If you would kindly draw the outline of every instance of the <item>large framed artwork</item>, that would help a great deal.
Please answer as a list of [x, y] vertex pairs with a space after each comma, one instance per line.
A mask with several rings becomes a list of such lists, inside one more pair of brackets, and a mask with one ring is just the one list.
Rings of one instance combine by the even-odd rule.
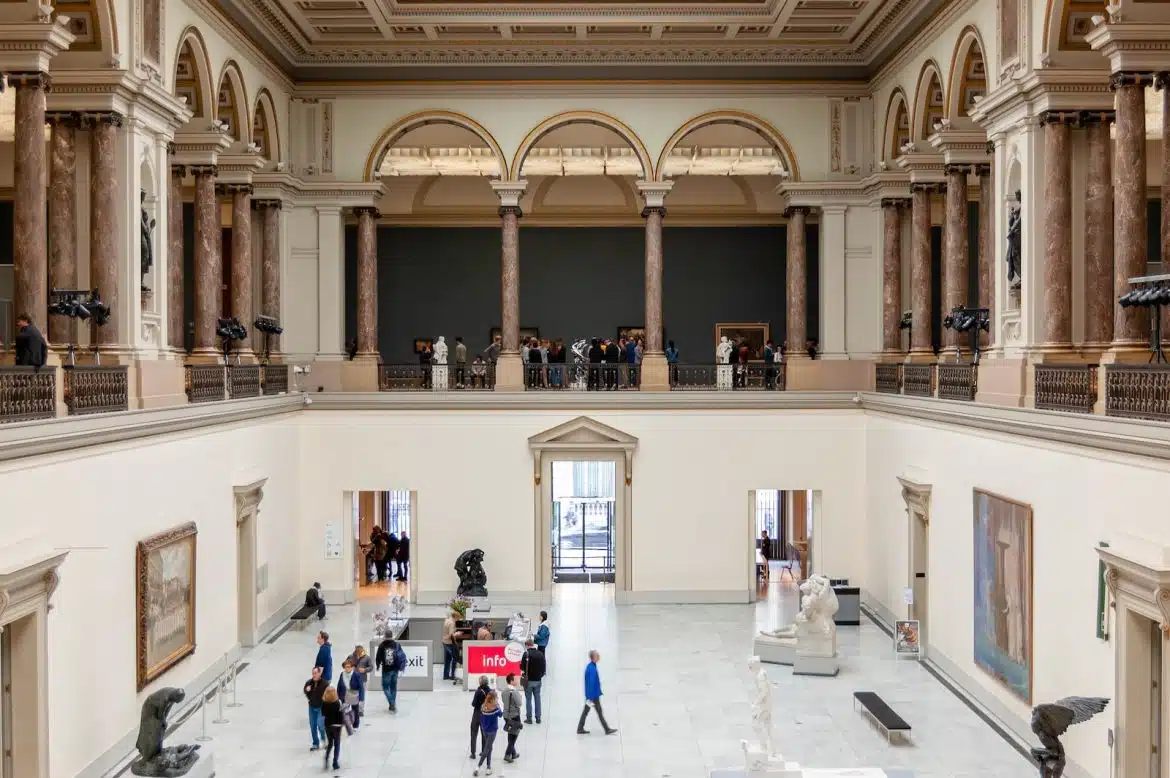
[[[540, 335], [539, 327], [519, 327], [519, 335], [521, 343], [531, 338], [535, 338], [539, 339]], [[494, 341], [497, 336], [502, 337], [502, 327], [492, 327], [489, 336], [489, 343]]]
[[976, 665], [995, 678], [1026, 704], [1032, 704], [1033, 648], [1032, 634], [1033, 602], [1033, 532], [1032, 511], [1030, 506], [975, 488], [974, 494], [974, 657]]
[[749, 349], [749, 360], [758, 361], [763, 359], [764, 344], [770, 339], [770, 324], [758, 322], [756, 323], [716, 323], [714, 345], [718, 345], [722, 337], [726, 336], [734, 344], [746, 342]]
[[136, 560], [137, 686], [140, 691], [180, 661], [195, 651], [196, 548], [197, 530], [195, 523], [189, 522], [138, 542]]
[[[617, 329], [617, 339], [620, 340], [623, 338], [629, 339], [634, 338], [641, 338], [645, 344], [646, 330], [644, 326], [639, 325], [637, 326], [619, 326]], [[665, 347], [665, 329], [663, 328], [662, 336], [663, 334], [662, 342]]]

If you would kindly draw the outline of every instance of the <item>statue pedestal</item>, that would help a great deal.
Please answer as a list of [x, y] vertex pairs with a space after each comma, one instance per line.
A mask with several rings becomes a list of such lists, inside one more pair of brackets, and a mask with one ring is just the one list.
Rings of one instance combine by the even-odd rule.
[[716, 377], [716, 386], [717, 390], [725, 390], [730, 391], [733, 387], [733, 366], [729, 364], [722, 364], [717, 366]]
[[446, 365], [436, 365], [432, 367], [432, 390], [436, 392], [442, 392], [449, 390], [449, 367]]
[[793, 665], [795, 660], [797, 645], [797, 638], [778, 638], [757, 634], [753, 641], [754, 654], [763, 662], [785, 665]]
[[[199, 749], [199, 758], [186, 773], [183, 774], [183, 778], [215, 778], [216, 773], [213, 752], [209, 749], [208, 744], [202, 743]], [[149, 772], [135, 773], [133, 763], [130, 770], [126, 772], [129, 775], [140, 775], [149, 776], [154, 774]]]
[[829, 656], [807, 655], [801, 654], [798, 649], [793, 666], [793, 675], [813, 675], [831, 677], [837, 676], [839, 670], [839, 664], [836, 656]]

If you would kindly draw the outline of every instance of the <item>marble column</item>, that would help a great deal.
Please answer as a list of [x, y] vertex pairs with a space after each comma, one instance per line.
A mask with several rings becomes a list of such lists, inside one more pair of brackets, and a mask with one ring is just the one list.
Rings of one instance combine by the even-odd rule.
[[[1160, 258], [1162, 266], [1162, 273], [1170, 273], [1170, 73], [1162, 72], [1155, 76], [1155, 86], [1161, 91], [1162, 109], [1162, 123], [1160, 128], [1162, 145], [1161, 162], [1161, 201]], [[1170, 340], [1170, 305], [1162, 308], [1161, 338], [1163, 342]]]
[[[945, 203], [945, 213], [944, 276], [946, 285], [943, 291], [944, 313], [948, 315], [957, 307], [968, 307], [969, 301], [968, 177], [973, 170], [972, 166], [951, 164], [944, 167], [947, 180]], [[944, 343], [958, 356], [964, 349], [964, 345], [969, 342], [969, 335], [946, 328]]]
[[52, 82], [46, 73], [7, 73], [8, 87], [16, 89], [13, 161], [13, 249], [15, 314], [28, 314], [39, 329], [47, 333], [47, 311], [46, 190], [46, 165], [44, 136], [45, 116], [45, 96]]
[[122, 124], [122, 116], [111, 112], [85, 114], [90, 133], [90, 287], [98, 292], [102, 300], [111, 308], [111, 314], [105, 326], [96, 327], [96, 343], [104, 348], [120, 344], [121, 323], [118, 316], [120, 294], [118, 244], [118, 190], [117, 139], [118, 129]]
[[221, 222], [216, 190], [217, 167], [212, 165], [199, 165], [189, 167], [195, 181], [195, 341], [194, 345], [195, 353], [206, 358], [220, 354], [216, 341], [216, 320], [221, 316], [222, 298], [222, 260], [219, 244], [221, 237]]
[[[173, 349], [180, 352], [185, 351], [184, 273], [183, 214], [183, 181], [187, 172], [185, 166], [171, 163], [169, 171], [168, 214], [168, 271], [167, 278], [168, 334], [168, 345]], [[168, 152], [173, 156], [174, 150], [172, 145]]]
[[1040, 336], [1041, 345], [1063, 349], [1071, 347], [1072, 333], [1071, 305], [1072, 293], [1072, 192], [1071, 169], [1071, 128], [1080, 122], [1077, 112], [1049, 111], [1040, 116], [1044, 134], [1044, 171], [1045, 175], [1044, 210], [1045, 251], [1043, 281], [1044, 312]]
[[[251, 184], [233, 184], [226, 187], [232, 200], [231, 315], [251, 332], [255, 318], [253, 314], [253, 274], [251, 196], [253, 188]], [[239, 357], [246, 360], [254, 357], [251, 340], [247, 338], [235, 345], [234, 350]]]
[[906, 205], [906, 201], [898, 198], [888, 198], [881, 201], [884, 225], [883, 248], [883, 350], [888, 353], [901, 353], [901, 333], [899, 326], [901, 314], [902, 244], [902, 213]]
[[787, 326], [785, 358], [790, 360], [807, 358], [807, 269], [806, 228], [807, 218], [810, 208], [803, 206], [791, 206], [784, 213], [788, 220], [787, 231]]
[[667, 209], [662, 206], [646, 206], [642, 212], [645, 223], [645, 327], [646, 337], [644, 356], [656, 356], [665, 353], [662, 338], [663, 324], [662, 309], [663, 258], [662, 235], [663, 220]]
[[501, 356], [519, 356], [519, 218], [523, 215], [519, 205], [504, 205], [499, 208], [502, 224], [501, 279], [501, 327], [502, 333]]
[[[988, 309], [991, 326], [988, 332], [980, 331], [978, 337], [982, 349], [988, 346], [995, 329], [994, 324], [995, 320], [994, 301], [995, 296], [993, 267], [995, 254], [994, 245], [993, 203], [994, 195], [990, 164], [976, 165], [976, 174], [979, 182], [978, 285], [978, 307]], [[994, 145], [989, 143], [989, 154], [994, 155]]]
[[[79, 116], [71, 111], [48, 114], [51, 129], [49, 186], [48, 197], [49, 245], [48, 289], [78, 289], [76, 208], [77, 196], [76, 161], [76, 135], [79, 124]], [[49, 342], [59, 345], [77, 344], [77, 320], [71, 317], [49, 316], [47, 335]]]
[[[263, 244], [262, 265], [262, 313], [280, 322], [281, 314], [280, 257], [280, 214], [282, 203], [278, 200], [267, 200], [260, 203], [261, 211]], [[267, 346], [271, 354], [278, 354], [280, 350], [280, 335], [268, 335]]]
[[1145, 275], [1148, 258], [1147, 210], [1146, 131], [1144, 93], [1153, 80], [1151, 74], [1122, 72], [1111, 75], [1110, 85], [1116, 94], [1116, 134], [1114, 147], [1114, 347], [1140, 347], [1148, 341], [1149, 327], [1149, 310], [1135, 305], [1127, 308], [1116, 304], [1116, 298], [1130, 290], [1129, 278]]
[[1112, 342], [1114, 330], [1114, 309], [1117, 305], [1114, 295], [1114, 226], [1113, 217], [1114, 200], [1112, 174], [1112, 143], [1109, 129], [1114, 119], [1113, 111], [1086, 113], [1082, 121], [1086, 124], [1088, 168], [1085, 199], [1085, 326], [1084, 341], [1086, 345], [1103, 347]]
[[933, 356], [932, 334], [931, 267], [931, 195], [939, 186], [929, 183], [912, 184], [911, 225], [911, 353], [924, 356]]
[[360, 207], [353, 210], [358, 219], [357, 234], [357, 334], [358, 356], [373, 359], [377, 359], [379, 352], [378, 343], [377, 232], [377, 221], [380, 217], [379, 211], [373, 207]]

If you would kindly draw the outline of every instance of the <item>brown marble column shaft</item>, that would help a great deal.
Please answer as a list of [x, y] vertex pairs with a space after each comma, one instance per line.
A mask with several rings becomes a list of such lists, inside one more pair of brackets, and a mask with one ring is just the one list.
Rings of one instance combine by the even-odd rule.
[[46, 165], [44, 136], [45, 114], [45, 96], [50, 86], [49, 75], [41, 73], [7, 73], [9, 88], [15, 88], [13, 214], [14, 305], [16, 314], [28, 314], [37, 327], [47, 334], [47, 318], [46, 183]]
[[[281, 202], [276, 200], [262, 202], [262, 226], [263, 244], [262, 267], [262, 313], [279, 321], [281, 316], [280, 255], [280, 220]], [[271, 353], [280, 353], [280, 335], [269, 335], [266, 342]]]
[[499, 210], [502, 222], [501, 281], [501, 322], [502, 336], [501, 353], [519, 354], [519, 218], [523, 215], [519, 206], [501, 206]]
[[118, 306], [121, 291], [119, 282], [117, 182], [119, 178], [117, 163], [117, 133], [122, 124], [122, 117], [115, 113], [97, 113], [84, 115], [90, 130], [90, 287], [100, 293], [101, 299], [112, 309], [107, 324], [95, 328], [97, 343], [104, 347], [119, 344], [121, 327]]
[[1076, 112], [1049, 111], [1042, 115], [1045, 150], [1044, 158], [1045, 178], [1044, 211], [1045, 251], [1043, 281], [1044, 310], [1041, 343], [1047, 346], [1066, 347], [1071, 346], [1072, 332], [1072, 198], [1071, 165], [1071, 129], [1080, 120]]
[[1139, 306], [1123, 307], [1116, 304], [1116, 298], [1130, 290], [1129, 278], [1145, 275], [1148, 258], [1147, 211], [1146, 131], [1144, 89], [1153, 82], [1150, 74], [1114, 73], [1109, 83], [1116, 93], [1116, 135], [1114, 146], [1114, 345], [1140, 346], [1149, 339], [1149, 310]]
[[648, 207], [641, 212], [645, 220], [645, 330], [646, 334], [645, 353], [655, 355], [663, 353], [664, 348], [662, 340], [663, 323], [662, 312], [663, 255], [662, 236], [663, 221], [666, 211], [664, 207]]
[[[228, 187], [232, 200], [231, 315], [250, 331], [253, 327], [253, 273], [251, 200], [252, 188], [251, 184], [235, 184]], [[235, 348], [237, 354], [247, 357], [253, 353], [250, 339], [244, 339]]]
[[357, 332], [358, 354], [369, 357], [378, 355], [377, 317], [378, 311], [376, 224], [381, 215], [375, 207], [360, 207], [353, 209], [358, 220], [357, 233]]
[[1114, 295], [1114, 223], [1113, 219], [1114, 199], [1112, 175], [1112, 143], [1109, 128], [1115, 117], [1112, 111], [1088, 114], [1083, 118], [1086, 125], [1088, 167], [1085, 200], [1085, 324], [1084, 343], [1091, 345], [1106, 345], [1112, 342], [1114, 330], [1114, 309], [1117, 304]]
[[219, 354], [216, 341], [216, 322], [221, 315], [222, 299], [222, 260], [219, 244], [221, 237], [221, 228], [219, 206], [216, 194], [216, 182], [217, 170], [216, 166], [204, 165], [189, 168], [195, 180], [195, 351], [204, 354]]
[[[49, 189], [48, 194], [49, 246], [48, 289], [77, 289], [78, 280], [76, 212], [77, 192], [76, 163], [76, 133], [79, 126], [79, 117], [76, 113], [63, 112], [48, 115], [51, 128]], [[49, 316], [47, 336], [50, 342], [59, 345], [77, 343], [77, 319], [63, 316]]]
[[168, 271], [167, 275], [168, 345], [175, 350], [185, 351], [184, 270], [183, 219], [183, 181], [186, 175], [186, 167], [171, 163], [169, 173], [168, 212]]
[[810, 208], [802, 206], [788, 207], [785, 213], [788, 220], [787, 231], [787, 308], [786, 358], [791, 360], [807, 357], [807, 265], [806, 228], [807, 218]]
[[[995, 254], [994, 245], [993, 202], [994, 196], [990, 164], [981, 164], [976, 166], [976, 173], [979, 182], [978, 285], [978, 307], [988, 309], [991, 326], [988, 332], [980, 331], [978, 336], [981, 347], [987, 347], [993, 339], [995, 317], [994, 304], [995, 295], [993, 267]], [[989, 154], [994, 155], [994, 146], [990, 144]]]
[[931, 295], [931, 196], [938, 186], [934, 184], [914, 184], [911, 188], [912, 194], [911, 217], [911, 351], [921, 354], [933, 354], [931, 323], [933, 314]]
[[[968, 175], [973, 171], [970, 165], [948, 165], [945, 169], [947, 184], [945, 202], [945, 243], [944, 262], [946, 267], [944, 275], [946, 282], [943, 297], [945, 314], [950, 314], [955, 308], [968, 306], [969, 249], [968, 228]], [[969, 342], [969, 335], [948, 329], [945, 333], [945, 344], [953, 349], [960, 350]]]
[[883, 244], [883, 350], [887, 352], [901, 352], [901, 333], [899, 327], [901, 308], [902, 246], [902, 213], [906, 206], [906, 200], [890, 198], [881, 200], [884, 227]]

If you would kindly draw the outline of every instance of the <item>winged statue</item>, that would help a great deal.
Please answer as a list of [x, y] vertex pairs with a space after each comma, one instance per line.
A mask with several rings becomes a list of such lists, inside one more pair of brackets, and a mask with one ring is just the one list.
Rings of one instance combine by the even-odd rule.
[[1041, 778], [1061, 778], [1066, 764], [1065, 750], [1059, 739], [1072, 725], [1083, 723], [1104, 710], [1109, 702], [1109, 698], [1072, 696], [1034, 707], [1031, 720], [1031, 728], [1040, 740], [1041, 748], [1031, 748], [1032, 755], [1038, 764]]

